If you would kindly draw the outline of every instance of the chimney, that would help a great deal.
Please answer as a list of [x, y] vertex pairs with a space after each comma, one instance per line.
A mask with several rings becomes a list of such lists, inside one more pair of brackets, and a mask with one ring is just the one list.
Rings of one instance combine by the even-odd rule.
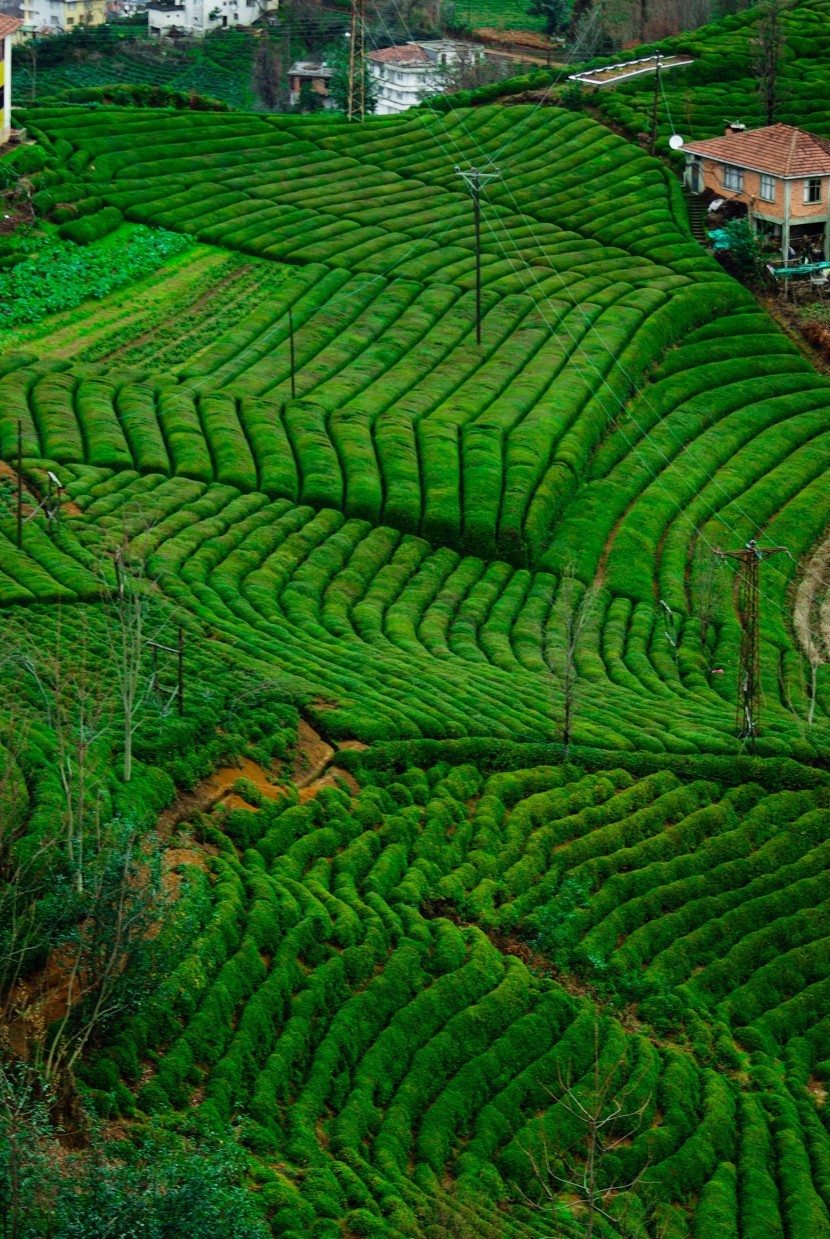
[[732, 121], [727, 123], [727, 126], [725, 132], [725, 136], [729, 136], [732, 134], [740, 133], [746, 130], [746, 125], [739, 121]]

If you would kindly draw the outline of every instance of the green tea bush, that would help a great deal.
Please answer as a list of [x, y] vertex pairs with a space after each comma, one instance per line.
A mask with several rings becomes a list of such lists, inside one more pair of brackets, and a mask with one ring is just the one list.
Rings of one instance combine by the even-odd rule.
[[61, 225], [59, 235], [64, 239], [83, 245], [87, 245], [105, 236], [119, 227], [123, 220], [121, 213], [116, 207], [107, 207], [94, 213]]

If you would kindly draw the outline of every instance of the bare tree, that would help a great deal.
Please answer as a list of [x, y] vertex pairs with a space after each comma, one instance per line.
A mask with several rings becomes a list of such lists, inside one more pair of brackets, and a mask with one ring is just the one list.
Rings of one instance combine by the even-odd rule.
[[266, 34], [262, 34], [260, 38], [253, 65], [253, 88], [263, 107], [268, 111], [278, 110], [282, 104], [284, 92], [284, 68], [283, 61]]
[[144, 557], [133, 555], [125, 533], [114, 553], [115, 587], [109, 598], [110, 609], [114, 614], [115, 623], [108, 628], [114, 675], [121, 707], [123, 730], [123, 782], [131, 781], [133, 742], [138, 720], [137, 715], [147, 695], [141, 693], [142, 671], [149, 634], [147, 630], [150, 604], [149, 585]]
[[626, 1201], [642, 1182], [647, 1168], [647, 1163], [631, 1179], [624, 1181], [609, 1179], [606, 1165], [616, 1150], [629, 1143], [642, 1127], [644, 1115], [651, 1102], [650, 1094], [638, 1103], [632, 1100], [636, 1085], [621, 1084], [626, 1063], [626, 1050], [609, 1066], [603, 1067], [600, 1051], [599, 1024], [595, 1019], [593, 1057], [589, 1083], [579, 1087], [573, 1084], [568, 1073], [558, 1072], [558, 1091], [547, 1090], [552, 1101], [576, 1121], [581, 1132], [575, 1155], [563, 1156], [563, 1151], [553, 1146], [541, 1118], [537, 1125], [537, 1140], [528, 1142], [524, 1151], [529, 1160], [537, 1193], [536, 1198], [525, 1197], [526, 1203], [550, 1216], [555, 1236], [565, 1235], [572, 1239], [574, 1221], [578, 1222], [583, 1239], [593, 1239], [602, 1218], [618, 1227], [624, 1222]]
[[84, 854], [84, 834], [90, 802], [95, 796], [104, 773], [99, 746], [111, 727], [113, 704], [107, 667], [101, 663], [100, 654], [90, 652], [86, 629], [73, 639], [69, 650], [64, 632], [62, 607], [58, 606], [54, 649], [37, 648], [30, 640], [17, 651], [21, 664], [34, 679], [44, 705], [45, 721], [55, 738], [57, 767], [64, 798], [64, 826], [67, 861], [79, 890], [83, 880]]
[[455, 60], [440, 66], [432, 76], [429, 88], [422, 92], [422, 98], [427, 99], [438, 94], [449, 94], [471, 89], [501, 81], [514, 75], [518, 70], [518, 66], [506, 59], [488, 57], [481, 52], [469, 47], [461, 47]]
[[786, 32], [783, 20], [784, 0], [768, 0], [761, 10], [762, 15], [756, 24], [756, 33], [750, 42], [753, 54], [753, 65], [762, 106], [767, 126], [775, 123], [777, 110], [781, 102], [781, 73], [786, 45]]
[[171, 905], [164, 897], [162, 848], [133, 823], [117, 821], [104, 824], [96, 822], [94, 859], [89, 863], [83, 895], [78, 901], [76, 920], [63, 941], [65, 988], [64, 1014], [50, 1036], [41, 1061], [44, 1077], [53, 1081], [68, 1079], [89, 1042], [116, 1017], [135, 1007], [160, 973], [161, 952], [155, 945], [170, 915]]
[[[811, 560], [797, 589], [793, 614], [794, 627], [809, 670], [805, 676], [803, 662], [798, 663], [802, 695], [807, 701], [806, 723], [808, 728], [812, 728], [815, 718], [819, 668], [827, 662], [827, 645], [825, 633], [830, 631], [830, 601], [827, 596], [820, 602], [819, 595], [824, 586], [830, 553], [830, 547], [826, 542], [818, 550]], [[790, 707], [797, 716], [798, 712], [790, 703]]]
[[35, 912], [36, 901], [44, 894], [63, 833], [63, 824], [57, 820], [51, 830], [40, 830], [36, 839], [28, 839], [24, 848], [17, 845], [24, 839], [29, 812], [29, 797], [20, 763], [28, 744], [30, 732], [29, 722], [19, 710], [17, 696], [22, 696], [22, 684], [13, 680], [8, 697], [12, 703], [0, 726], [0, 1017], [0, 1028], [7, 1023], [9, 996], [32, 958], [43, 946], [42, 926]]
[[691, 582], [693, 611], [698, 621], [701, 647], [705, 655], [710, 629], [714, 621], [716, 599], [715, 580], [716, 567], [720, 562], [713, 554], [708, 546], [699, 541], [696, 550], [694, 575]]
[[568, 759], [572, 738], [572, 728], [575, 711], [579, 673], [577, 654], [581, 640], [595, 615], [599, 594], [597, 586], [586, 587], [579, 581], [573, 564], [568, 564], [562, 575], [554, 613], [554, 620], [546, 644], [545, 653], [549, 671], [559, 679], [563, 696], [563, 731], [564, 757]]

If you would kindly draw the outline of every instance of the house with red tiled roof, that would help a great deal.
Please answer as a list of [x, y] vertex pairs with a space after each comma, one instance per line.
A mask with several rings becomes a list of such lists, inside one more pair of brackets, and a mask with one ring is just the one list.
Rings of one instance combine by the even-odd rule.
[[445, 40], [436, 42], [411, 43], [383, 48], [370, 52], [367, 56], [377, 99], [376, 114], [381, 115], [397, 114], [417, 105], [430, 93], [440, 93], [442, 69], [463, 59], [470, 63], [484, 57], [483, 49], [477, 45], [467, 45]]
[[794, 248], [830, 260], [830, 141], [789, 125], [777, 124], [752, 130], [736, 123], [728, 127], [723, 137], [686, 143], [686, 185], [695, 193], [710, 191], [719, 198], [738, 201], [746, 205], [750, 222], [757, 231], [778, 239], [785, 258]]

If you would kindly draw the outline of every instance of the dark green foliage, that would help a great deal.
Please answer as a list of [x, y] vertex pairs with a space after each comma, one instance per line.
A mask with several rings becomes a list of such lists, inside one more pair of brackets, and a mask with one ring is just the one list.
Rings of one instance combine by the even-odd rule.
[[[132, 1235], [140, 1239], [176, 1239], [184, 1233], [196, 1239], [252, 1239], [270, 1234], [254, 1196], [242, 1186], [244, 1160], [231, 1142], [179, 1141], [159, 1128], [149, 1130], [136, 1147], [121, 1146], [116, 1156], [102, 1143], [98, 1158], [71, 1158], [65, 1170], [71, 1172], [57, 1178], [54, 1188], [48, 1178], [37, 1186], [47, 1196], [51, 1186], [54, 1193], [49, 1232], [55, 1239], [97, 1239], [104, 1234]], [[20, 1239], [34, 1239], [43, 1231], [23, 1225]]]
[[[14, 271], [0, 278], [0, 317], [5, 326], [38, 321], [49, 313], [73, 306], [92, 296], [103, 297], [113, 290], [155, 269], [168, 257], [185, 249], [187, 242], [170, 234], [152, 233], [146, 228], [133, 232], [123, 245], [102, 250], [80, 251], [74, 243], [41, 243], [31, 256], [22, 249]], [[81, 227], [87, 232], [95, 232], [98, 225], [88, 223], [97, 216], [90, 216], [62, 225], [62, 229]], [[107, 214], [106, 219], [116, 227], [121, 220]]]
[[62, 238], [83, 245], [87, 245], [105, 236], [119, 227], [123, 220], [121, 212], [116, 207], [106, 207], [95, 213], [80, 219], [67, 222], [61, 226], [59, 233]]

